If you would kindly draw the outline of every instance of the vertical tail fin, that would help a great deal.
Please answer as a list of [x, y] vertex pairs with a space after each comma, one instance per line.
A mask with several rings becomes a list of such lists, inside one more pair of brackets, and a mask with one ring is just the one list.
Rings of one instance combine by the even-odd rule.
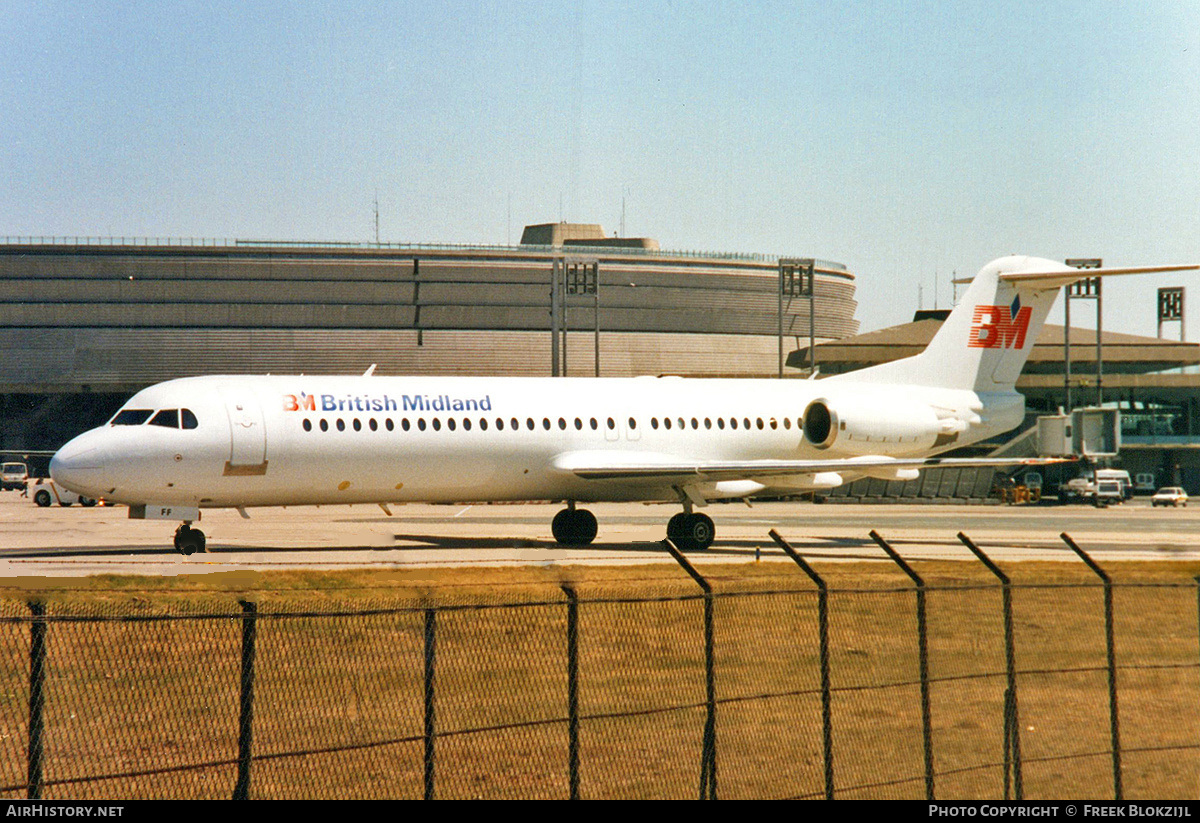
[[1198, 269], [1194, 265], [1079, 270], [1054, 261], [1035, 257], [1013, 256], [998, 259], [984, 266], [972, 281], [959, 305], [955, 308], [923, 352], [915, 356], [857, 371], [845, 376], [860, 382], [913, 384], [988, 392], [1011, 392], [1061, 287], [1085, 278], [1110, 275]]

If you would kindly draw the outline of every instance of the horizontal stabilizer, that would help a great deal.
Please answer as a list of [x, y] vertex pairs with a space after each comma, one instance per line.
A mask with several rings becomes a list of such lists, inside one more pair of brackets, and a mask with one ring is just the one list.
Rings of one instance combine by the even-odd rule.
[[1058, 271], [1001, 273], [998, 278], [1024, 287], [1039, 289], [1054, 289], [1079, 281], [1095, 277], [1188, 271], [1200, 269], [1200, 265], [1191, 264], [1134, 267], [1119, 267], [1088, 269], [1075, 269], [1069, 272]]

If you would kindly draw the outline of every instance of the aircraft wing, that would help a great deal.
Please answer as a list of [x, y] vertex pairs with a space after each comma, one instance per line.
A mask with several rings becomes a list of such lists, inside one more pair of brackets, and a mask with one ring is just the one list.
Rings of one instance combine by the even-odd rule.
[[639, 480], [678, 484], [807, 475], [829, 472], [850, 473], [899, 479], [896, 472], [941, 466], [950, 467], [983, 467], [1032, 466], [1071, 462], [1074, 458], [964, 458], [930, 457], [899, 458], [866, 456], [852, 458], [819, 460], [679, 461], [646, 459], [647, 455], [613, 455], [604, 451], [561, 455], [554, 462], [555, 468], [589, 480]]

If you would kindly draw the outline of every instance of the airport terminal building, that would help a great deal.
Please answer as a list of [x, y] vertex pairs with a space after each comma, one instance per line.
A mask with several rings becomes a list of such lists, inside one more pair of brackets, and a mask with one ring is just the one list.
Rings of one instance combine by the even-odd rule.
[[[787, 352], [810, 339], [808, 296], [779, 299], [780, 263], [778, 256], [664, 251], [650, 238], [610, 238], [597, 225], [556, 223], [528, 226], [518, 246], [472, 246], [95, 238], [5, 238], [0, 252], [0, 449], [54, 449], [75, 434], [106, 419], [131, 393], [159, 381], [199, 374], [361, 374], [374, 363], [378, 374], [550, 375], [552, 367], [551, 287], [553, 267], [574, 261], [595, 264], [596, 289], [564, 296], [562, 364], [568, 375], [629, 376], [643, 374], [763, 377], [777, 374], [780, 323]], [[856, 334], [855, 276], [841, 264], [816, 260], [812, 334], [821, 343]]]

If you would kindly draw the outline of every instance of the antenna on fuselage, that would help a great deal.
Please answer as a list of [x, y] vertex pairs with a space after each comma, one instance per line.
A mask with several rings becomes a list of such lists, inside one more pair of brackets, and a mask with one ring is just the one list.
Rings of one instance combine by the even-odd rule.
[[367, 377], [372, 376], [375, 371], [377, 364], [373, 363], [364, 373], [362, 376]]

